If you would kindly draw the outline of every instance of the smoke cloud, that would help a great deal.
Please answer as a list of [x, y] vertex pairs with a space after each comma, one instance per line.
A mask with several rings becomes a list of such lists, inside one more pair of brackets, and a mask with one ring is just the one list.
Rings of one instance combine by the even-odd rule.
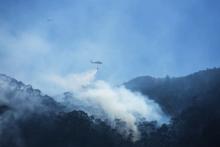
[[[162, 111], [158, 104], [151, 100], [147, 97], [142, 95], [139, 93], [130, 91], [123, 86], [113, 86], [109, 83], [105, 81], [101, 80], [95, 80], [97, 70], [91, 70], [86, 72], [77, 74], [71, 74], [66, 76], [54, 75], [50, 75], [50, 80], [55, 84], [64, 90], [72, 92], [74, 97], [72, 100], [76, 99], [81, 102], [81, 104], [88, 105], [99, 108], [105, 113], [107, 118], [111, 123], [114, 127], [114, 120], [119, 119], [126, 123], [126, 127], [127, 131], [132, 131], [135, 141], [139, 136], [139, 132], [136, 124], [141, 120], [150, 121], [157, 121], [159, 125], [164, 123], [168, 123], [169, 119]], [[86, 111], [92, 115], [100, 116], [94, 111], [90, 111]], [[60, 101], [65, 101], [60, 99], [56, 99]]]

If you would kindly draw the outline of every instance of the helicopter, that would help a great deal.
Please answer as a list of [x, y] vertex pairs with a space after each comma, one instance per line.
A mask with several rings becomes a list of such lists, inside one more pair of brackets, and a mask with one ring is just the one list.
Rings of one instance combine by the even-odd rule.
[[97, 71], [99, 69], [99, 65], [103, 64], [103, 62], [99, 61], [95, 61], [91, 60], [90, 63], [92, 64], [96, 64], [97, 66]]

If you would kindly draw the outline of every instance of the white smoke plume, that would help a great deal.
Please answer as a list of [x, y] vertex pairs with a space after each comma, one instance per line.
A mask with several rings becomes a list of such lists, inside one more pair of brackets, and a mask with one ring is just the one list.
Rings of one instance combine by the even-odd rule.
[[[127, 130], [131, 130], [133, 132], [134, 140], [138, 139], [139, 136], [139, 132], [136, 125], [140, 119], [148, 121], [157, 121], [159, 125], [163, 123], [167, 123], [169, 119], [162, 111], [157, 103], [156, 103], [145, 96], [141, 95], [140, 93], [132, 92], [123, 86], [113, 86], [106, 82], [102, 80], [96, 80], [95, 77], [98, 70], [93, 70], [82, 73], [68, 75], [64, 77], [57, 75], [50, 76], [50, 80], [55, 84], [66, 90], [71, 92], [74, 94], [74, 98], [88, 104], [89, 103], [95, 107], [100, 107], [105, 113], [110, 121], [114, 122], [115, 119], [119, 119], [125, 122], [127, 127]], [[95, 113], [91, 115], [96, 115]]]

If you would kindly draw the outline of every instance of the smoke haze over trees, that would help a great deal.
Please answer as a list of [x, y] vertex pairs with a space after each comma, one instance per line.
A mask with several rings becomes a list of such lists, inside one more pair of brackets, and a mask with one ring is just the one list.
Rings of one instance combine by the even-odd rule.
[[[170, 123], [166, 124], [158, 125], [157, 121], [149, 121], [143, 120], [136, 124], [140, 133], [140, 138], [134, 141], [132, 130], [126, 135], [122, 134], [124, 130], [119, 128], [126, 127], [126, 122], [122, 119], [115, 119], [114, 127], [107, 119], [103, 119], [94, 115], [89, 114], [86, 110], [91, 109], [91, 104], [83, 108], [81, 101], [77, 101], [71, 93], [66, 92], [61, 98], [69, 98], [73, 99], [72, 104], [68, 105], [52, 97], [42, 94], [40, 90], [33, 89], [30, 85], [26, 85], [16, 80], [4, 75], [0, 75], [0, 81], [1, 85], [0, 90], [0, 143], [1, 147], [61, 147], [65, 146], [88, 147], [88, 146], [99, 147], [103, 146], [110, 147], [147, 147], [145, 146], [154, 147], [162, 146], [167, 147], [183, 147], [187, 146], [192, 147], [208, 147], [206, 146], [218, 147], [220, 144], [218, 137], [220, 136], [220, 111], [219, 107], [220, 99], [220, 68], [215, 68], [199, 72], [183, 77], [176, 78], [168, 77], [163, 78], [143, 77], [138, 77], [124, 84], [125, 86], [133, 91], [138, 91], [152, 100], [158, 103], [162, 110], [171, 117]], [[97, 112], [98, 109], [91, 110]], [[72, 106], [72, 112], [70, 109]]]

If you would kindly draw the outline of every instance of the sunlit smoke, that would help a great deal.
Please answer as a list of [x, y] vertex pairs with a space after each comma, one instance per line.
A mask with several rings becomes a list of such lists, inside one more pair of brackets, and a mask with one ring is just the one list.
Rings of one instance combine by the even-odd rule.
[[57, 75], [52, 75], [50, 76], [50, 80], [54, 82], [61, 87], [69, 91], [73, 91], [75, 92], [82, 89], [82, 88], [87, 86], [91, 84], [95, 79], [95, 77], [97, 70], [93, 70], [79, 74], [72, 74], [68, 75], [65, 77], [64, 77]]
[[[108, 119], [113, 123], [115, 119], [119, 119], [125, 122], [126, 124], [127, 131], [130, 130], [132, 131], [134, 138], [132, 139], [137, 140], [139, 137], [139, 132], [136, 123], [138, 123], [140, 119], [147, 121], [157, 121], [159, 125], [163, 123], [168, 123], [168, 117], [163, 113], [158, 104], [144, 96], [139, 93], [133, 92], [127, 89], [123, 86], [113, 86], [105, 81], [101, 80], [96, 80], [95, 77], [98, 70], [92, 70], [82, 73], [78, 74], [74, 74], [68, 75], [64, 77], [57, 75], [50, 76], [50, 80], [64, 89], [73, 93], [75, 98], [83, 102], [91, 103], [95, 106], [99, 106], [106, 114]], [[94, 115], [96, 114], [91, 114]]]

